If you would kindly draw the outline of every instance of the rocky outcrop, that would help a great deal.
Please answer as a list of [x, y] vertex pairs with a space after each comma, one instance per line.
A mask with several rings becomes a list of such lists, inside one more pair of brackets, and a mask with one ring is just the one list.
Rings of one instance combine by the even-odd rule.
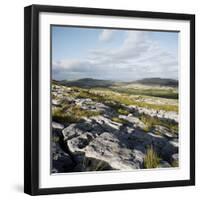
[[169, 111], [160, 110], [148, 109], [144, 107], [142, 107], [131, 105], [132, 106], [127, 106], [128, 109], [132, 112], [136, 114], [144, 114], [148, 115], [152, 117], [156, 117], [163, 120], [167, 120], [173, 122], [178, 123], [178, 116], [177, 112]]
[[118, 116], [120, 117], [118, 118], [123, 119], [129, 122], [136, 128], [144, 129], [145, 127], [145, 125], [139, 118], [135, 117], [131, 114], [127, 115], [129, 116], [121, 115]]
[[[122, 104], [120, 105], [121, 113], [119, 111], [118, 105], [107, 103], [94, 101], [96, 99], [86, 98], [78, 98], [79, 93], [77, 88], [73, 89], [67, 87], [55, 85], [51, 93], [57, 97], [52, 99], [52, 110], [64, 107], [67, 109], [62, 112], [68, 112], [67, 110], [70, 106], [74, 106], [83, 110], [100, 113], [89, 117], [81, 116], [79, 121], [63, 123], [52, 122], [52, 173], [65, 172], [86, 171], [111, 170], [125, 170], [140, 169], [145, 167], [144, 160], [148, 150], [151, 146], [159, 157], [159, 161], [158, 168], [166, 168], [178, 165], [178, 147], [179, 146], [178, 135], [172, 132], [168, 126], [164, 126], [162, 123], [153, 125], [151, 129], [145, 129], [146, 127], [145, 121], [139, 117], [144, 114], [151, 117], [155, 117], [159, 119], [169, 121], [173, 123], [178, 123], [178, 116], [176, 112], [159, 111], [131, 105], [129, 106]], [[123, 112], [123, 109], [129, 112]]]
[[84, 99], [75, 99], [75, 104], [79, 106], [81, 106], [79, 107], [85, 110], [95, 111], [100, 113], [104, 116], [111, 117], [116, 115], [116, 113], [113, 109], [106, 105], [102, 103], [98, 102], [96, 102], [88, 98]]
[[171, 132], [170, 131], [169, 129], [163, 126], [159, 125], [155, 125], [153, 131], [158, 134], [162, 135], [170, 139], [178, 137], [176, 135]]
[[117, 135], [112, 133], [106, 132], [104, 132], [98, 137], [94, 140], [92, 140], [89, 144], [84, 150], [85, 154], [83, 155], [88, 159], [102, 161], [108, 164], [112, 169], [119, 170], [126, 170], [137, 169], [142, 168], [144, 156], [145, 156], [143, 152], [139, 150], [135, 149], [127, 148], [126, 140], [124, 144], [123, 142], [123, 138], [121, 138]]
[[160, 166], [171, 166], [166, 164], [171, 162], [171, 158], [178, 150], [176, 142], [175, 140], [170, 141], [169, 138], [149, 132], [147, 133], [143, 131], [129, 127], [124, 127], [123, 124], [112, 122], [111, 120], [101, 116], [97, 117], [94, 117], [89, 120], [84, 121], [80, 123], [72, 124], [65, 128], [62, 132], [64, 137], [65, 143], [71, 155], [73, 155], [74, 159], [80, 162], [81, 159], [85, 163], [91, 163], [86, 165], [82, 164], [82, 169], [83, 171], [87, 170], [91, 171], [96, 170], [95, 166], [104, 169], [100, 163], [107, 168], [117, 170], [127, 170], [134, 169], [143, 168], [145, 154], [148, 147], [152, 146], [158, 153], [161, 156], [165, 159], [161, 162]]

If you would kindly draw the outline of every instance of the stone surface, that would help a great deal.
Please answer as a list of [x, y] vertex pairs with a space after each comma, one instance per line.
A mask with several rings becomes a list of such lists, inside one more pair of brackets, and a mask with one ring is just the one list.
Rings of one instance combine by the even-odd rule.
[[160, 119], [166, 120], [178, 123], [178, 116], [177, 112], [169, 111], [160, 110], [148, 109], [144, 107], [140, 107], [132, 105], [127, 107], [129, 108], [129, 110], [135, 113], [141, 114], [145, 114], [150, 116], [153, 117], [158, 117]]
[[[131, 129], [121, 129], [122, 124], [114, 122], [110, 120], [103, 117], [93, 117], [92, 119], [81, 123], [72, 124], [63, 130], [63, 135], [67, 146], [71, 154], [77, 159], [76, 157], [81, 157], [88, 161], [89, 159], [91, 164], [91, 169], [88, 165], [86, 170], [93, 170], [98, 163], [102, 162], [107, 168], [116, 169], [126, 170], [133, 169], [142, 168], [143, 164], [143, 160], [146, 152], [146, 148], [152, 146], [157, 150], [157, 152], [165, 157], [167, 161], [170, 160], [172, 155], [177, 151], [177, 147], [175, 141], [170, 141], [164, 137], [150, 132], [147, 133], [140, 130]], [[163, 160], [162, 166], [168, 166]]]
[[75, 164], [72, 159], [70, 155], [63, 151], [60, 147], [58, 143], [54, 142], [52, 142], [52, 148], [51, 146], [52, 154], [52, 163], [53, 161], [52, 166], [53, 166], [52, 173], [63, 172], [70, 171], [74, 168]]
[[162, 135], [170, 139], [172, 138], [176, 138], [178, 136], [170, 132], [168, 128], [158, 125], [155, 125], [154, 130], [155, 133]]
[[[111, 170], [128, 170], [144, 168], [144, 158], [149, 147], [153, 147], [153, 148], [161, 159], [160, 163], [158, 167], [163, 168], [172, 167], [174, 162], [178, 163], [178, 152], [179, 142], [178, 135], [173, 133], [166, 127], [160, 125], [160, 124], [152, 126], [149, 132], [145, 131], [146, 125], [141, 121], [139, 117], [144, 114], [151, 117], [155, 117], [167, 122], [178, 123], [178, 113], [159, 110], [159, 111], [133, 105], [129, 105], [120, 104], [120, 106], [115, 102], [110, 99], [107, 101], [96, 102], [95, 99], [85, 98], [79, 98], [79, 92], [77, 88], [70, 88], [63, 86], [59, 86], [55, 85], [52, 90], [52, 94], [57, 98], [52, 98], [52, 109], [57, 109], [65, 104], [67, 108], [63, 112], [67, 112], [68, 107], [75, 106], [83, 110], [94, 111], [99, 113], [99, 115], [91, 116], [89, 117], [81, 116], [81, 120], [76, 123], [65, 123], [65, 125], [52, 121], [52, 140], [52, 151], [53, 165], [52, 172], [65, 172], [86, 171]], [[126, 111], [120, 113], [118, 110], [119, 108]]]
[[98, 137], [89, 144], [85, 149], [85, 157], [93, 160], [102, 161], [108, 164], [113, 169], [128, 170], [141, 168], [143, 164], [144, 153], [138, 150], [132, 150], [123, 145], [123, 144], [119, 137], [118, 137], [114, 134], [106, 132], [104, 132]]
[[171, 163], [176, 165], [177, 166], [178, 166], [179, 160], [179, 155], [180, 154], [176, 153], [172, 155], [171, 158]]
[[61, 101], [57, 99], [52, 99], [52, 105], [57, 106], [59, 106], [61, 103]]
[[143, 129], [145, 128], [145, 124], [138, 118], [131, 115], [126, 116], [124, 115], [119, 115], [119, 118], [122, 119], [123, 119], [129, 122], [134, 126], [132, 127]]
[[55, 129], [59, 129], [60, 130], [64, 129], [64, 125], [60, 123], [54, 122], [53, 120], [52, 124], [52, 128]]

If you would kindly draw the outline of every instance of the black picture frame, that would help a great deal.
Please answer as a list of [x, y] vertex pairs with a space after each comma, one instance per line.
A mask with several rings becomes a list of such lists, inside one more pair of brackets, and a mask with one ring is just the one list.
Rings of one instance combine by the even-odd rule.
[[[24, 192], [31, 195], [38, 195], [55, 194], [66, 193], [89, 192], [132, 189], [154, 188], [195, 185], [195, 15], [187, 14], [164, 13], [158, 12], [151, 12], [119, 10], [73, 7], [38, 5], [32, 5], [24, 8], [24, 14], [24, 74], [24, 128]], [[185, 180], [137, 183], [119, 184], [100, 185], [74, 187], [50, 188], [39, 188], [39, 83], [39, 12], [59, 13], [67, 13], [86, 14], [95, 15], [116, 16], [133, 17], [178, 20], [188, 20], [190, 24], [190, 134], [190, 180]]]

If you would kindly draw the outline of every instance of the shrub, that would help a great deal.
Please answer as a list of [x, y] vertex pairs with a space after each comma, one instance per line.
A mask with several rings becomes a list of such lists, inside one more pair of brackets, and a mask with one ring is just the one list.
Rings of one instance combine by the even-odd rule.
[[144, 159], [144, 168], [155, 168], [159, 165], [160, 159], [157, 154], [155, 150], [154, 150], [152, 146], [151, 147], [147, 149], [147, 152]]

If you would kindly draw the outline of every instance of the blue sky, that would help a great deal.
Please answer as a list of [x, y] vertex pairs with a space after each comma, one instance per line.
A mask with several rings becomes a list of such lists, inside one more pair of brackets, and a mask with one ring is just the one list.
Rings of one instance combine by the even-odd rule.
[[85, 78], [105, 79], [119, 81], [130, 81], [139, 79], [152, 77], [171, 78], [178, 79], [178, 33], [174, 32], [141, 31], [135, 30], [104, 29], [98, 28], [85, 28], [61, 26], [52, 26], [52, 72], [53, 79], [60, 80], [69, 80]]

